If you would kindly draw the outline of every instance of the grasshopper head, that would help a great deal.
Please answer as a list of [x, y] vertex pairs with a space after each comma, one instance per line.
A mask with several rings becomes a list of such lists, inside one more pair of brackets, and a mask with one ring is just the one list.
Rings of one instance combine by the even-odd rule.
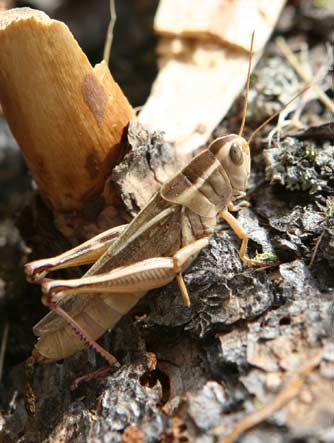
[[250, 152], [248, 143], [244, 138], [238, 135], [232, 134], [218, 138], [211, 143], [208, 149], [212, 152], [222, 165], [230, 181], [233, 191], [233, 195], [236, 196], [245, 191], [250, 173]]

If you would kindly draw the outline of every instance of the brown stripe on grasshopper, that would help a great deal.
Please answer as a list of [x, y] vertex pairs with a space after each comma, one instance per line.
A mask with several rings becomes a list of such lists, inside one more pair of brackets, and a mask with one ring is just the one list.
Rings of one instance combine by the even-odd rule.
[[230, 200], [232, 195], [232, 190], [226, 173], [220, 162], [217, 159], [208, 149], [199, 154], [178, 174], [171, 180], [162, 186], [160, 191], [160, 195], [169, 202], [181, 205], [188, 208], [201, 217], [214, 218], [221, 209], [225, 207]]
[[[182, 206], [188, 208], [200, 216], [210, 218], [215, 218], [217, 213], [214, 202], [210, 198], [210, 192], [203, 193], [202, 188], [211, 174], [222, 169], [218, 161], [211, 155], [209, 151], [204, 151], [193, 159], [186, 167], [171, 180], [162, 185], [160, 192], [161, 197], [171, 203], [177, 204]], [[212, 195], [216, 195], [213, 190]]]

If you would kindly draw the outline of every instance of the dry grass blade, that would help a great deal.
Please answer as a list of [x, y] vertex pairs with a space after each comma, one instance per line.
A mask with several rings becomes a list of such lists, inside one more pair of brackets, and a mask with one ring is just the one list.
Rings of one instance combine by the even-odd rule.
[[116, 21], [117, 17], [116, 13], [115, 2], [114, 0], [110, 0], [110, 21], [108, 27], [105, 43], [103, 55], [103, 60], [108, 64], [109, 62], [111, 49], [113, 38], [113, 31]]
[[10, 328], [9, 321], [6, 321], [4, 327], [1, 343], [0, 354], [0, 382], [1, 384], [3, 373], [4, 361], [7, 347], [9, 331]]
[[250, 144], [256, 134], [261, 131], [264, 127], [276, 117], [284, 110], [295, 100], [299, 97], [303, 95], [308, 89], [310, 89], [313, 84], [308, 84], [294, 96], [277, 111], [274, 113], [262, 123], [255, 129], [247, 140], [248, 144]]
[[[287, 404], [295, 397], [297, 396], [304, 383], [306, 376], [321, 363], [322, 355], [322, 350], [308, 360], [290, 380], [288, 380], [284, 387], [272, 402], [266, 405], [262, 408], [247, 416], [243, 419], [239, 421], [228, 435], [218, 440], [219, 443], [232, 443], [242, 434], [268, 418]], [[220, 431], [220, 429], [216, 429], [216, 431]]]
[[318, 250], [319, 247], [325, 233], [325, 230], [323, 230], [317, 239], [312, 253], [311, 259], [309, 264], [309, 268], [311, 268], [313, 265], [315, 261], [315, 260]]
[[[282, 53], [303, 81], [307, 82], [311, 82], [312, 80], [311, 76], [304, 70], [294, 53], [291, 50], [282, 37], [276, 37], [276, 43]], [[313, 87], [322, 103], [325, 105], [330, 112], [334, 113], [334, 104], [321, 88], [317, 85], [314, 85]]]

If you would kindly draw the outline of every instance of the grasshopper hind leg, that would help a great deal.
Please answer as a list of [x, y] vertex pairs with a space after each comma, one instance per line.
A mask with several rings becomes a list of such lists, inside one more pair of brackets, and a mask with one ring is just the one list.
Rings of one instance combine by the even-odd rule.
[[25, 271], [29, 282], [39, 282], [50, 272], [59, 269], [94, 263], [110, 246], [120, 235], [124, 230], [127, 225], [121, 225], [110, 229], [71, 249], [57, 256], [49, 258], [36, 260], [25, 265]]
[[108, 362], [109, 366], [113, 366], [117, 363], [117, 359], [88, 335], [80, 325], [68, 314], [59, 306], [55, 304], [51, 303], [48, 307], [52, 311], [63, 318], [82, 339], [87, 342], [90, 347], [91, 347], [97, 352]]
[[[59, 308], [55, 303], [62, 302], [67, 295], [75, 297], [79, 294], [98, 294], [103, 293], [112, 301], [116, 294], [120, 293], [134, 300], [149, 290], [161, 287], [167, 284], [176, 277], [180, 288], [181, 293], [186, 305], [190, 304], [188, 293], [182, 277], [182, 271], [187, 268], [200, 251], [210, 242], [207, 236], [192, 242], [179, 250], [171, 257], [155, 257], [137, 262], [131, 265], [121, 267], [102, 274], [85, 276], [79, 279], [65, 280], [51, 280], [45, 279], [42, 283], [42, 290], [44, 293], [42, 300], [45, 304], [55, 306], [54, 309]], [[65, 319], [66, 312], [60, 314]]]

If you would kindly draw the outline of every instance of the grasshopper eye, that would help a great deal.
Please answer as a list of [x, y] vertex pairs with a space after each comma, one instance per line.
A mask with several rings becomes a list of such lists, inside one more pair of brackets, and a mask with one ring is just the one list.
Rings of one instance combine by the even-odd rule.
[[243, 162], [243, 154], [241, 149], [237, 143], [232, 143], [230, 149], [229, 154], [232, 161], [235, 165], [240, 166]]

